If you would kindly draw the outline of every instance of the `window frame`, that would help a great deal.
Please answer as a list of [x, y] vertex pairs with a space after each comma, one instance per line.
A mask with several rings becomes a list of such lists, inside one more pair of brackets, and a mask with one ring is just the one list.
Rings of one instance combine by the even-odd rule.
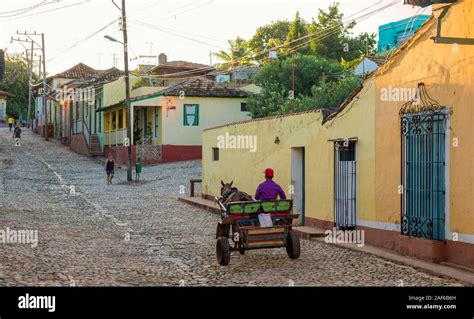
[[213, 162], [219, 161], [220, 159], [220, 149], [217, 147], [213, 147], [212, 150], [212, 156]]
[[[200, 105], [195, 103], [191, 104], [183, 104], [183, 126], [190, 127], [198, 127], [200, 124]], [[187, 112], [187, 106], [196, 106], [196, 113], [194, 114], [195, 116], [196, 121], [195, 122], [193, 125], [188, 124], [187, 121], [187, 116], [189, 115]]]

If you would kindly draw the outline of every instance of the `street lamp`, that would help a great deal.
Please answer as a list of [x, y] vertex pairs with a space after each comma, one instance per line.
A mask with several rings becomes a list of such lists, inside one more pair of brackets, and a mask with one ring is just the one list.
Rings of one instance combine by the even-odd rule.
[[[132, 183], [132, 164], [131, 159], [132, 155], [131, 136], [131, 117], [130, 86], [129, 78], [128, 51], [128, 42], [127, 25], [125, 4], [125, 0], [122, 0], [122, 9], [121, 7], [122, 17], [123, 42], [107, 35], [103, 37], [112, 42], [117, 42], [123, 44], [124, 50], [124, 61], [126, 100], [126, 106], [127, 110], [126, 115], [127, 133], [127, 137], [125, 145], [127, 146], [127, 181]], [[113, 0], [111, 1], [120, 9]]]
[[107, 35], [105, 35], [104, 38], [108, 40], [113, 42], [117, 42], [123, 44], [124, 44], [123, 42], [116, 39], [111, 36]]

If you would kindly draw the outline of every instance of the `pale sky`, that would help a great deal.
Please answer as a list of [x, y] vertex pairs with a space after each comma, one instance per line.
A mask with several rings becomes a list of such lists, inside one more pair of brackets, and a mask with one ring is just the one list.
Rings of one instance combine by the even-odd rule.
[[[157, 55], [162, 52], [168, 54], [168, 60], [183, 60], [206, 64], [210, 63], [209, 52], [227, 48], [226, 40], [240, 36], [248, 40], [258, 27], [280, 19], [293, 20], [296, 11], [300, 11], [301, 16], [308, 21], [315, 17], [319, 8], [326, 9], [334, 1], [322, 0], [163, 0], [127, 0], [127, 14], [130, 20], [129, 27], [130, 57], [135, 58], [141, 55]], [[108, 34], [122, 41], [122, 36], [117, 22], [86, 40], [92, 34], [119, 17], [120, 13], [110, 0], [59, 0], [55, 3], [46, 5], [16, 16], [17, 10], [33, 6], [44, 1], [53, 2], [55, 0], [0, 0], [0, 48], [7, 49], [9, 53], [24, 52], [24, 48], [18, 43], [10, 43], [10, 37], [17, 37], [16, 31], [45, 33], [46, 45], [47, 73], [51, 75], [61, 72], [80, 62], [97, 69], [106, 69], [113, 66], [113, 54], [117, 54], [118, 67], [123, 69], [123, 50], [121, 44], [108, 41], [103, 37]], [[354, 30], [355, 35], [361, 32], [377, 33], [379, 25], [405, 18], [417, 14], [431, 14], [430, 8], [422, 9], [405, 5], [401, 1], [395, 5], [360, 22]], [[339, 0], [340, 8], [346, 17], [372, 5], [369, 9], [356, 15], [360, 16], [392, 2], [392, 0]], [[131, 62], [131, 70], [141, 60], [137, 59]], [[117, 5], [121, 5], [121, 0], [116, 0]]]

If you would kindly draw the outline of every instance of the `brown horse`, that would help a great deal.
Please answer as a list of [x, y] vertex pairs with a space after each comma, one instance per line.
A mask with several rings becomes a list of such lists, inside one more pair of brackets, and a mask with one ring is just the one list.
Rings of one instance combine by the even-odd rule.
[[221, 180], [221, 198], [218, 200], [225, 206], [229, 203], [233, 202], [246, 201], [251, 201], [253, 200], [251, 196], [245, 192], [239, 191], [237, 187], [233, 187], [233, 181], [230, 183], [225, 183]]

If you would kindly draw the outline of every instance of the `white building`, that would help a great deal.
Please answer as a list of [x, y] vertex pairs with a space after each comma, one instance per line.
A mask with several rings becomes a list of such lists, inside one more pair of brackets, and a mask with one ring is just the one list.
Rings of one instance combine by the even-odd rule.
[[354, 74], [357, 75], [362, 75], [370, 73], [375, 70], [382, 64], [384, 63], [386, 59], [385, 57], [371, 56], [366, 56], [356, 67], [354, 70]]

